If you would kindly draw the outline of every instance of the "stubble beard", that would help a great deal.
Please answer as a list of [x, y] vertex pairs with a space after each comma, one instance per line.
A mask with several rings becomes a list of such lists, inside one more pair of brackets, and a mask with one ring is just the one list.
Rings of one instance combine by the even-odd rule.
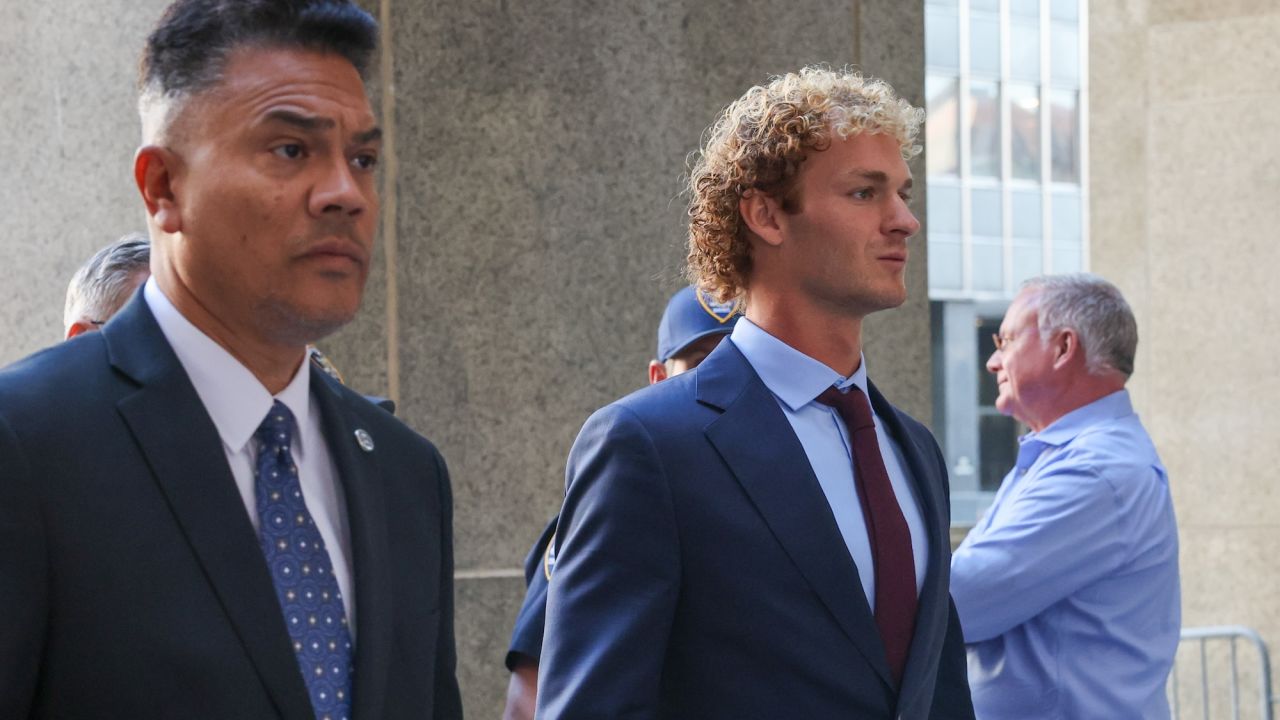
[[260, 302], [255, 309], [255, 313], [270, 336], [278, 343], [298, 346], [312, 344], [330, 335], [351, 321], [358, 310], [359, 304], [350, 311], [336, 310], [325, 313], [307, 312], [279, 297], [269, 297]]

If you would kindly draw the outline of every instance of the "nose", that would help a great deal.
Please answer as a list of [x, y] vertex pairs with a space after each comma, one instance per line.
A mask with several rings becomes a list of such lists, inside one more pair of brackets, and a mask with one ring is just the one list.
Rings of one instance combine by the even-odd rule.
[[355, 218], [368, 210], [371, 202], [361, 181], [355, 176], [355, 172], [346, 157], [340, 156], [323, 166], [311, 193], [309, 205], [311, 213], [318, 217], [335, 215], [344, 218]]
[[886, 219], [888, 233], [897, 234], [905, 238], [910, 238], [919, 232], [921, 226], [919, 221], [911, 211], [906, 200], [897, 195], [893, 195]]
[[998, 349], [993, 351], [993, 352], [986, 362], [986, 368], [990, 373], [995, 374], [1000, 370], [1002, 366], [1001, 351]]

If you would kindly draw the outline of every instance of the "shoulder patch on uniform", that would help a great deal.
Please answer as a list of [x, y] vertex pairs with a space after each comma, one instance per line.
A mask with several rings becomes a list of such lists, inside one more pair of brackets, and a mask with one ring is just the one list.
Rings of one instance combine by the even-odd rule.
[[311, 361], [316, 367], [341, 384], [345, 384], [344, 380], [337, 368], [326, 356], [313, 346], [310, 346], [307, 351]]
[[556, 560], [555, 547], [556, 535], [554, 531], [547, 544], [542, 563], [544, 574], [547, 580], [550, 581], [554, 570]]

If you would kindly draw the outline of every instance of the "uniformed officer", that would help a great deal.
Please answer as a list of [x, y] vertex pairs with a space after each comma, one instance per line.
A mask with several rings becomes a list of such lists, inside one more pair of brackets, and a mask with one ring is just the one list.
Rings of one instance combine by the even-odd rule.
[[[535, 707], [539, 660], [542, 644], [548, 583], [554, 569], [553, 541], [558, 517], [551, 519], [525, 560], [526, 596], [518, 614], [505, 664], [512, 674], [503, 720], [533, 720]], [[732, 330], [741, 313], [738, 304], [719, 303], [694, 287], [684, 287], [671, 298], [662, 316], [658, 329], [657, 358], [650, 361], [648, 369], [649, 384], [653, 384], [695, 368]]]

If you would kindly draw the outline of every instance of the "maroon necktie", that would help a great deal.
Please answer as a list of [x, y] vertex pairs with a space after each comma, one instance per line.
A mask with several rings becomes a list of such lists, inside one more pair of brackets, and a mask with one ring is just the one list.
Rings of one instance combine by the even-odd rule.
[[871, 409], [864, 393], [855, 385], [846, 394], [831, 386], [818, 396], [817, 401], [836, 409], [846, 425], [851, 440], [856, 488], [866, 523], [874, 565], [875, 597], [875, 618], [895, 680], [901, 682], [914, 630], [917, 602], [914, 560], [909, 529], [892, 487], [880, 450]]

